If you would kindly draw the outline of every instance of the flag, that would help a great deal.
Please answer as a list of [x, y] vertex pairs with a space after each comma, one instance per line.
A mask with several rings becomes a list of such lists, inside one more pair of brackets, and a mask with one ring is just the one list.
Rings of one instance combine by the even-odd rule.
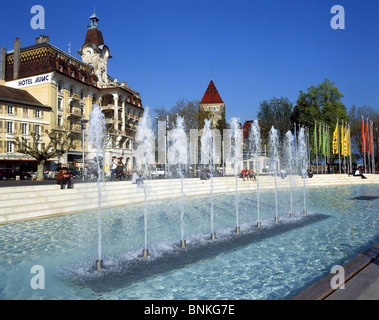
[[347, 155], [350, 155], [351, 151], [350, 140], [351, 139], [350, 134], [350, 125], [348, 126], [347, 135], [347, 146], [348, 144], [347, 151]]
[[365, 140], [364, 125], [364, 120], [362, 116], [361, 130], [362, 142], [362, 153], [366, 152], [365, 149]]
[[317, 124], [315, 121], [314, 134], [314, 153], [316, 156], [317, 152], [317, 131], [316, 126], [317, 128]]
[[348, 144], [347, 129], [347, 124], [345, 124], [344, 133], [344, 147], [343, 152], [344, 150], [344, 156], [347, 156], [348, 154]]
[[325, 157], [326, 153], [326, 127], [324, 124], [323, 129], [323, 142], [322, 146], [323, 150], [323, 154]]
[[340, 139], [341, 143], [341, 155], [344, 155], [344, 128], [343, 123], [342, 121], [341, 128], [341, 141]]
[[373, 145], [373, 141], [372, 140], [374, 136], [373, 133], [373, 124], [371, 120], [370, 129], [370, 133], [369, 137], [370, 141], [369, 146], [369, 152], [371, 155]]
[[322, 138], [321, 137], [321, 121], [319, 124], [319, 149], [321, 155]]
[[336, 126], [336, 127], [333, 134], [333, 154], [339, 154], [338, 137], [338, 120]]
[[368, 151], [371, 156], [372, 148], [372, 122], [369, 127], [369, 134], [368, 138], [369, 142], [369, 146]]
[[368, 118], [366, 122], [365, 138], [365, 152], [368, 152]]

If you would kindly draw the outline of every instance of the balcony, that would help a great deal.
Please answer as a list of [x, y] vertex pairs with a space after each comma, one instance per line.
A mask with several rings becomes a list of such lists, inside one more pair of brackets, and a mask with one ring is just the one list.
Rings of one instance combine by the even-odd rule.
[[69, 98], [76, 101], [80, 101], [81, 99], [81, 98], [80, 94], [76, 93], [72, 93], [74, 94], [71, 94]]
[[70, 131], [72, 132], [79, 133], [81, 132], [81, 128], [80, 124], [75, 124], [70, 126]]
[[82, 109], [73, 107], [67, 110], [67, 118], [71, 117], [76, 118], [81, 118], [83, 117], [83, 113]]
[[114, 119], [112, 118], [105, 118], [105, 124], [112, 124], [113, 126], [114, 122]]
[[110, 104], [103, 106], [101, 106], [101, 110], [104, 111], [109, 110], [114, 111], [114, 105]]

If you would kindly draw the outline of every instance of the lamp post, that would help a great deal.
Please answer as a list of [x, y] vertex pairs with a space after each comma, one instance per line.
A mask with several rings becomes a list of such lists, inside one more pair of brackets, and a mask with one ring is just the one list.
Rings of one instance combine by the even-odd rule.
[[[166, 132], [165, 139], [165, 178], [169, 177], [168, 176], [168, 129], [170, 122], [168, 114], [165, 120], [162, 121], [165, 121], [165, 128]], [[163, 120], [159, 117], [154, 117], [158, 120]]]
[[82, 179], [84, 182], [84, 177], [85, 159], [85, 135], [86, 123], [90, 122], [88, 121], [90, 120], [82, 119], [80, 121], [82, 133]]

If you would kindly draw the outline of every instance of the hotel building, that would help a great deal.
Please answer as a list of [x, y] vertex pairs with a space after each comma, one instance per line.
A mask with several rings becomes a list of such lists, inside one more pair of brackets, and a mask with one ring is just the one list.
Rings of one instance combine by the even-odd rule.
[[128, 170], [133, 170], [135, 163], [135, 147], [134, 143], [135, 133], [144, 111], [140, 94], [131, 88], [124, 82], [120, 82], [108, 75], [107, 70], [108, 60], [112, 58], [109, 48], [105, 45], [102, 34], [98, 26], [99, 18], [94, 14], [90, 17], [91, 23], [88, 27], [84, 42], [78, 53], [81, 57], [81, 61], [51, 44], [48, 36], [40, 35], [33, 45], [22, 47], [19, 38], [15, 40], [13, 50], [8, 51], [3, 47], [1, 48], [0, 79], [0, 168], [18, 168], [25, 170], [36, 166], [35, 161], [29, 156], [16, 153], [12, 142], [16, 136], [30, 137], [31, 131], [40, 133], [41, 145], [49, 143], [46, 131], [57, 131], [68, 132], [74, 148], [70, 150], [60, 159], [50, 159], [50, 165], [53, 170], [57, 163], [63, 163], [73, 167], [80, 167], [82, 163], [83, 146], [86, 155], [85, 162], [91, 161], [93, 156], [86, 143], [82, 144], [83, 136], [87, 134], [88, 129], [83, 129], [94, 104], [98, 104], [105, 116], [107, 134], [104, 164], [109, 165], [112, 156], [123, 156]]

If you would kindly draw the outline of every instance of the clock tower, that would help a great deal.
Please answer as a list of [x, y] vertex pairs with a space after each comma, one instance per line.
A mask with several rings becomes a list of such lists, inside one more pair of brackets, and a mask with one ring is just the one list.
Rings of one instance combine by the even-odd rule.
[[82, 61], [89, 64], [93, 66], [96, 74], [99, 80], [99, 84], [100, 86], [108, 84], [107, 66], [107, 62], [111, 57], [109, 49], [104, 43], [102, 32], [99, 30], [98, 25], [99, 19], [94, 12], [90, 18], [91, 22], [91, 25], [89, 25], [84, 43], [81, 48], [78, 52], [82, 57]]

